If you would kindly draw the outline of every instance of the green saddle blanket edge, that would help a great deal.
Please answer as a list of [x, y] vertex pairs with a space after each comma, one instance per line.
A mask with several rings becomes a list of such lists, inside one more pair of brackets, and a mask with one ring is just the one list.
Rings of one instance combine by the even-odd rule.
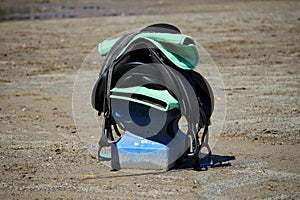
[[[109, 98], [116, 99], [125, 100], [145, 105], [165, 112], [176, 108], [179, 109], [179, 102], [166, 90], [157, 90], [151, 89], [141, 86], [134, 86], [136, 87], [122, 88], [114, 88], [110, 90], [112, 93]], [[157, 104], [148, 101], [144, 101], [140, 99], [134, 97], [133, 94], [136, 94], [152, 98], [160, 101], [165, 103], [165, 106], [163, 107]]]
[[[199, 64], [200, 60], [199, 54], [195, 43], [192, 37], [184, 34], [159, 33], [158, 33], [140, 33], [133, 37], [132, 39], [126, 47], [122, 49], [122, 50], [116, 58], [117, 58], [124, 53], [130, 44], [136, 40], [140, 38], [146, 39], [158, 48], [173, 64], [182, 69], [188, 70], [192, 70]], [[120, 38], [115, 38], [113, 39], [109, 39], [105, 40], [98, 45], [98, 51], [101, 56], [106, 56], [112, 47]]]

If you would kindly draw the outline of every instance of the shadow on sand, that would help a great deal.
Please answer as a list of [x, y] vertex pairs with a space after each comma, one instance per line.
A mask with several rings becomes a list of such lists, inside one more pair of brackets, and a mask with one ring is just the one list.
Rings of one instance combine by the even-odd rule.
[[208, 161], [208, 157], [207, 156], [199, 160], [200, 159], [186, 159], [182, 158], [178, 160], [173, 169], [193, 169], [199, 171], [209, 170], [207, 169], [209, 168], [222, 167], [227, 166], [231, 166], [231, 162], [229, 161], [235, 160], [235, 156], [228, 156], [216, 155], [212, 155], [211, 160], [212, 161]]

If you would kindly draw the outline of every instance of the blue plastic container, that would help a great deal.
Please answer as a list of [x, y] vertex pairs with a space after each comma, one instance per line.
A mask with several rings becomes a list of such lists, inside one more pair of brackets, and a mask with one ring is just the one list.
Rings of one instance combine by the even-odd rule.
[[117, 170], [124, 169], [142, 169], [163, 170], [167, 170], [171, 169], [174, 165], [177, 159], [185, 152], [188, 147], [189, 143], [189, 138], [183, 133], [179, 131], [174, 138], [169, 137], [165, 135], [164, 139], [167, 144], [163, 144], [161, 140], [158, 142], [153, 140], [147, 139], [132, 133], [126, 131], [121, 139], [117, 143], [112, 146], [112, 168]]

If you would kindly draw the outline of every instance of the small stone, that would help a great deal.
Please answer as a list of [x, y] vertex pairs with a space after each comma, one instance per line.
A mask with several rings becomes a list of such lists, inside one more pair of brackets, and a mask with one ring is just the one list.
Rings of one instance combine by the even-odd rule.
[[61, 149], [57, 149], [55, 150], [56, 154], [61, 154], [62, 152], [62, 150]]

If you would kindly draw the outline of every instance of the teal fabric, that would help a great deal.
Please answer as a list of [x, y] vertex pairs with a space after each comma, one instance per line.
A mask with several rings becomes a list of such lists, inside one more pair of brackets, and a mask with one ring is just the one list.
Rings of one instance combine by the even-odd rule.
[[[200, 60], [197, 48], [195, 43], [193, 39], [189, 36], [182, 34], [158, 33], [141, 33], [136, 35], [122, 51], [117, 57], [121, 55], [127, 48], [131, 43], [140, 38], [144, 38], [153, 44], [172, 62], [177, 66], [182, 69], [191, 70], [195, 68], [199, 64]], [[98, 49], [100, 55], [105, 56], [109, 51], [113, 45], [117, 42], [119, 38], [114, 38], [116, 39], [106, 40], [99, 44]]]
[[[135, 86], [137, 87], [121, 88], [115, 88], [111, 89], [112, 95], [110, 95], [110, 98], [115, 99], [120, 99], [134, 102], [148, 106], [163, 111], [168, 111], [172, 109], [177, 108], [179, 109], [179, 102], [166, 90], [157, 90], [151, 89], [141, 86]], [[133, 96], [128, 96], [128, 94], [137, 94], [149, 97], [156, 99], [165, 103], [167, 105], [164, 107], [158, 106], [157, 104], [149, 102], [150, 101], [145, 101], [138, 99], [131, 97]]]
[[107, 55], [107, 54], [115, 43], [120, 39], [118, 38], [113, 39], [105, 40], [98, 45], [98, 52], [99, 52], [101, 56], [103, 56]]

